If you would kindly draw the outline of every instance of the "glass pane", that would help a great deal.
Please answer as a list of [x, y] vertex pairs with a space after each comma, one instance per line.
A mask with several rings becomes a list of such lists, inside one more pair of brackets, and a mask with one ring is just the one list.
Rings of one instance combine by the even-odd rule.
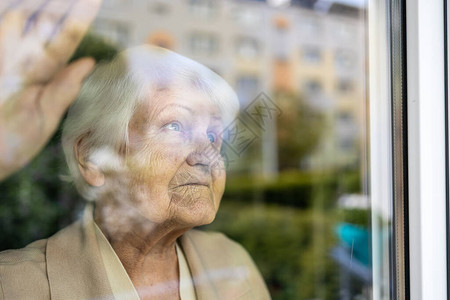
[[[367, 93], [367, 9], [365, 0], [333, 1], [181, 0], [168, 1], [154, 0], [116, 0], [104, 2], [89, 31], [73, 55], [72, 61], [85, 55], [107, 63], [121, 50], [143, 44], [148, 44], [168, 49], [202, 64], [227, 81], [236, 93], [240, 104], [239, 114], [224, 126], [220, 134], [224, 139], [221, 151], [225, 162], [227, 177], [225, 189], [215, 221], [200, 230], [221, 232], [245, 248], [261, 273], [273, 299], [369, 299], [372, 294], [372, 267], [371, 204], [369, 196]], [[0, 183], [0, 249], [20, 248], [35, 240], [48, 237], [80, 217], [85, 205], [74, 185], [66, 180], [68, 171], [60, 143], [62, 129], [58, 130], [44, 150], [26, 167]]]

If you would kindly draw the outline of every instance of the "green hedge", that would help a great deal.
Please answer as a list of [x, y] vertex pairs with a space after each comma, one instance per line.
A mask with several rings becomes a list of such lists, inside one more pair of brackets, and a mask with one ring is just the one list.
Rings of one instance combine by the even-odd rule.
[[329, 254], [330, 249], [337, 243], [333, 230], [336, 218], [335, 211], [324, 212], [320, 210], [304, 209], [263, 204], [257, 205], [233, 202], [224, 199], [216, 219], [211, 225], [205, 227], [205, 229], [220, 231], [241, 244], [248, 250], [261, 272], [268, 286], [274, 300], [301, 299], [338, 299], [339, 279], [337, 266]]
[[350, 193], [359, 192], [360, 186], [360, 179], [359, 174], [353, 171], [340, 174], [334, 172], [330, 172], [326, 174], [320, 173], [307, 173], [298, 171], [282, 172], [275, 180], [267, 181], [246, 175], [242, 176], [230, 176], [228, 180], [224, 195], [224, 198], [232, 201], [248, 202], [250, 201], [258, 203], [262, 202], [295, 207], [304, 209], [317, 206], [318, 199], [322, 199], [319, 205], [326, 209], [335, 207], [335, 203], [337, 198], [340, 193]]

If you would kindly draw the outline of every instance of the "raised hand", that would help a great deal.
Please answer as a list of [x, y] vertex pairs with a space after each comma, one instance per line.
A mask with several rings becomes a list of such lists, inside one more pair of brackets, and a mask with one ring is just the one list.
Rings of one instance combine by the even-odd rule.
[[83, 58], [66, 66], [66, 64], [80, 42], [99, 9], [101, 0], [5, 0], [0, 5], [0, 180], [27, 164], [45, 145], [56, 129], [65, 111], [78, 94], [83, 80], [91, 71], [95, 63], [92, 58]]

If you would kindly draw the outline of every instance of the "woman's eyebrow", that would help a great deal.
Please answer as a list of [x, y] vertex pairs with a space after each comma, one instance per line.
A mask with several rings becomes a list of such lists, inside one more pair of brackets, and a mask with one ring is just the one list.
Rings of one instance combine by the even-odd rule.
[[169, 104], [162, 109], [161, 110], [159, 113], [161, 113], [168, 109], [168, 108], [175, 107], [173, 106], [177, 107], [182, 108], [189, 111], [192, 114], [194, 114], [194, 111], [190, 108], [186, 106], [180, 104], [174, 103], [170, 104]]

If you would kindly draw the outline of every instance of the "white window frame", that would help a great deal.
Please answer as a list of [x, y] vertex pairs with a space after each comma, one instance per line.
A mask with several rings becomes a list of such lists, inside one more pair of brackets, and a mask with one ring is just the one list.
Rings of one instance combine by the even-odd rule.
[[406, 5], [407, 121], [408, 188], [407, 193], [409, 233], [405, 242], [409, 249], [409, 267], [406, 271], [409, 278], [403, 287], [408, 290], [399, 294], [396, 290], [400, 286], [392, 267], [396, 259], [392, 245], [392, 233], [384, 221], [393, 221], [393, 195], [395, 178], [393, 178], [392, 99], [392, 79], [390, 75], [390, 66], [389, 21], [390, 1], [369, 1], [370, 116], [371, 182], [373, 250], [373, 299], [401, 299], [404, 294], [409, 295], [409, 299], [448, 299], [447, 288], [447, 183], [448, 185], [446, 150], [447, 137], [446, 132], [446, 98], [444, 38], [444, 0], [405, 0]]
[[446, 145], [445, 111], [444, 24], [443, 1], [407, 0], [407, 64], [408, 72], [407, 81], [408, 87], [409, 189], [410, 289], [411, 300], [420, 299], [447, 299], [447, 250], [446, 243], [447, 239], [446, 220], [447, 216], [446, 207], [446, 159], [445, 155]]

